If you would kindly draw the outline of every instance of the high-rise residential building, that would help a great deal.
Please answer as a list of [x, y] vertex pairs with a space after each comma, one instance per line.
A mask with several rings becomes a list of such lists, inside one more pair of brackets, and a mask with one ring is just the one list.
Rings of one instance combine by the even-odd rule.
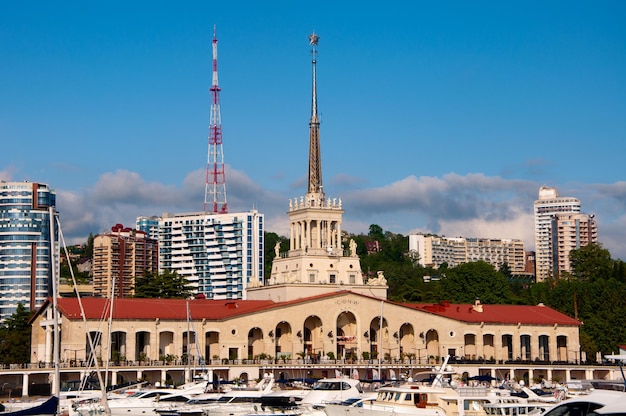
[[209, 299], [245, 299], [245, 290], [248, 285], [258, 286], [262, 282], [264, 269], [264, 216], [253, 209], [249, 212], [229, 213], [201, 213], [163, 214], [159, 221], [159, 273], [174, 272], [187, 279], [196, 294], [202, 294]]
[[581, 209], [581, 204], [579, 199], [570, 197], [559, 197], [557, 190], [552, 187], [542, 186], [539, 190], [538, 198], [534, 203], [535, 245], [536, 281], [540, 282], [553, 277], [554, 266], [553, 262], [551, 233], [553, 217], [558, 214], [573, 214], [580, 213]]
[[497, 269], [506, 264], [513, 275], [525, 274], [525, 254], [523, 241], [515, 239], [466, 238], [462, 237], [449, 238], [432, 235], [409, 234], [409, 252], [418, 254], [418, 261], [422, 266], [437, 268], [445, 263], [450, 267], [455, 267], [464, 263], [479, 261], [484, 261], [492, 265]]
[[598, 237], [597, 224], [594, 215], [581, 213], [577, 214], [558, 214], [553, 216], [551, 226], [551, 244], [553, 271], [553, 276], [560, 278], [563, 272], [567, 272], [571, 271], [570, 256], [571, 251], [590, 244], [598, 244]]
[[94, 237], [93, 250], [93, 295], [103, 297], [129, 297], [133, 296], [136, 277], [142, 276], [145, 272], [154, 273], [158, 272], [158, 241], [149, 237], [142, 231], [123, 227], [120, 223], [111, 228], [110, 232], [99, 234]]
[[33, 182], [10, 182], [0, 181], [0, 321], [10, 317], [16, 310], [19, 303], [28, 309], [33, 310], [40, 306], [52, 293], [53, 266], [58, 270], [59, 254], [58, 234], [55, 225], [51, 225], [55, 215], [56, 194], [45, 184]]
[[148, 237], [153, 239], [158, 240], [159, 230], [158, 231], [159, 221], [160, 217], [156, 216], [138, 216], [136, 220], [136, 224], [135, 228], [138, 230], [143, 231]]

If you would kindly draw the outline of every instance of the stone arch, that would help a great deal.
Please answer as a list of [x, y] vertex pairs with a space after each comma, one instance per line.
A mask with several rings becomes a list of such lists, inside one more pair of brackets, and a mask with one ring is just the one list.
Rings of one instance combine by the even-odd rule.
[[473, 333], [465, 333], [464, 336], [464, 357], [467, 359], [474, 360], [478, 359], [479, 355], [480, 355], [477, 349], [477, 336]]
[[542, 361], [550, 361], [550, 336], [543, 334], [538, 336], [537, 340], [538, 344], [538, 354], [537, 358]]
[[138, 331], [135, 335], [135, 355], [134, 360], [139, 361], [146, 360], [152, 358], [151, 356], [150, 331]]
[[439, 357], [441, 356], [440, 352], [440, 348], [439, 335], [438, 331], [434, 329], [429, 329], [425, 334], [425, 340], [427, 356], [428, 358], [433, 357]]
[[[90, 331], [89, 334], [86, 334], [86, 342], [85, 347], [86, 355], [85, 359], [88, 366], [93, 366], [96, 359], [101, 360], [102, 358], [102, 331]], [[94, 350], [92, 351], [90, 342], [89, 337], [93, 345]]]
[[302, 332], [303, 337], [303, 349], [310, 357], [321, 357], [324, 348], [323, 345], [322, 321], [317, 315], [311, 315], [305, 319]]
[[487, 360], [495, 360], [496, 353], [495, 346], [495, 338], [494, 334], [483, 334], [483, 357]]
[[399, 345], [399, 357], [401, 358], [405, 356], [410, 358], [415, 356], [415, 331], [413, 325], [405, 321], [400, 327], [397, 340]]
[[111, 354], [109, 358], [114, 362], [125, 361], [126, 359], [126, 335], [127, 335], [125, 331], [115, 331], [111, 333], [111, 337], [110, 348]]
[[249, 359], [253, 359], [262, 353], [266, 353], [265, 352], [263, 331], [258, 327], [252, 327], [248, 332], [247, 357]]
[[[370, 348], [370, 354], [372, 358], [379, 358], [381, 359], [385, 356], [378, 353], [385, 351], [385, 345], [388, 349], [388, 335], [386, 338], [384, 333], [388, 333], [388, 324], [387, 320], [383, 316], [382, 321], [380, 316], [376, 316], [370, 321], [368, 335], [369, 342]], [[387, 342], [387, 347], [385, 343], [385, 342]]]
[[357, 322], [356, 317], [352, 312], [344, 311], [338, 315], [336, 322], [336, 341], [337, 348], [336, 352], [337, 356], [344, 358], [353, 356], [358, 359], [357, 342]]
[[171, 331], [163, 331], [159, 333], [159, 360], [162, 360], [164, 356], [171, 355], [175, 355], [174, 346], [174, 333]]
[[276, 326], [274, 330], [274, 337], [275, 351], [274, 356], [278, 359], [281, 355], [285, 355], [293, 357], [292, 335], [292, 331], [291, 324], [285, 321], [280, 321]]
[[503, 334], [501, 337], [502, 349], [503, 354], [504, 352], [504, 360], [513, 360], [513, 336], [510, 334]]
[[568, 352], [567, 348], [568, 346], [567, 340], [568, 342], [567, 336], [563, 335], [558, 335], [556, 338], [556, 360], [558, 361], [565, 362], [569, 361]]
[[206, 331], [205, 334], [205, 355], [208, 362], [213, 359], [217, 359], [221, 358], [220, 349], [219, 345], [220, 335], [218, 331]]
[[192, 330], [188, 331], [184, 331], [182, 334], [182, 349], [181, 358], [186, 364], [187, 360], [183, 357], [186, 357], [193, 360], [193, 357], [195, 357], [197, 348], [197, 339], [196, 332]]
[[531, 348], [531, 336], [528, 334], [520, 334], [519, 338], [520, 352], [520, 356], [522, 360], [530, 360], [532, 359], [531, 354], [532, 349]]

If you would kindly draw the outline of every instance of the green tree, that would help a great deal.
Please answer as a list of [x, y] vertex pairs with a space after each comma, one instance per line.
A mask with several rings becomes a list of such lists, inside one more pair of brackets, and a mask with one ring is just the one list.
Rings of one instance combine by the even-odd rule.
[[579, 280], [590, 281], [598, 279], [607, 279], [613, 275], [613, 270], [614, 262], [611, 258], [610, 252], [597, 244], [591, 244], [581, 247], [570, 252], [570, 257], [571, 275]]
[[7, 364], [24, 364], [30, 362], [31, 328], [28, 322], [33, 313], [25, 308], [22, 303], [18, 303], [16, 311], [0, 325], [0, 363]]
[[369, 228], [369, 233], [368, 235], [371, 239], [376, 240], [383, 240], [384, 237], [383, 228], [376, 224], [372, 224]]
[[90, 232], [88, 237], [87, 240], [85, 251], [85, 256], [89, 258], [93, 256], [94, 242], [94, 237], [93, 233]]
[[509, 280], [512, 278], [512, 273], [508, 264], [508, 263], [505, 262], [499, 267], [498, 272], [502, 274], [506, 278]]
[[192, 290], [188, 282], [183, 276], [179, 276], [176, 272], [171, 272], [168, 270], [162, 274], [155, 274], [147, 272], [142, 276], [135, 279], [135, 284], [134, 289], [135, 293], [134, 297], [139, 298], [154, 298], [177, 299], [183, 299], [187, 298], [191, 295]]
[[272, 232], [264, 232], [264, 269], [265, 271], [263, 276], [264, 280], [268, 280], [271, 275], [271, 270], [273, 261], [276, 256], [275, 249], [276, 243], [280, 243], [280, 253], [289, 249], [289, 242], [288, 238], [284, 237]]
[[442, 293], [446, 298], [452, 302], [461, 303], [472, 303], [478, 298], [482, 303], [491, 304], [497, 304], [508, 303], [511, 298], [511, 290], [505, 277], [496, 271], [492, 265], [483, 261], [462, 264], [456, 267], [447, 270], [446, 276], [441, 279]]

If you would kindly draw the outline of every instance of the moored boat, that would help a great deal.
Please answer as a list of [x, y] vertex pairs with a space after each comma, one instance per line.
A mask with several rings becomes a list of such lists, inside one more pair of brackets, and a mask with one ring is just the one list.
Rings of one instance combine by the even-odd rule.
[[59, 398], [56, 396], [52, 396], [48, 398], [29, 402], [18, 402], [0, 403], [0, 416], [53, 416], [57, 415], [59, 403]]

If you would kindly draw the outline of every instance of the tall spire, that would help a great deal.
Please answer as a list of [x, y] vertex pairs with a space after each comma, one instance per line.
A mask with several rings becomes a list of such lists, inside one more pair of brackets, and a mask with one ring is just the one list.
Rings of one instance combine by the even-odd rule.
[[322, 182], [321, 161], [319, 130], [320, 124], [317, 112], [316, 70], [317, 47], [319, 40], [319, 36], [313, 32], [309, 37], [309, 42], [311, 46], [312, 62], [312, 99], [310, 123], [309, 156], [308, 183], [307, 199], [314, 200], [323, 201], [324, 195]]
[[214, 26], [214, 35], [212, 43], [213, 57], [213, 64], [212, 85], [210, 89], [212, 99], [208, 143], [208, 149], [205, 185], [204, 212], [221, 213], [227, 213], [226, 190], [224, 165], [222, 143], [222, 132], [220, 108], [220, 88], [218, 84], [217, 55], [217, 47], [218, 41], [216, 35], [216, 26]]

